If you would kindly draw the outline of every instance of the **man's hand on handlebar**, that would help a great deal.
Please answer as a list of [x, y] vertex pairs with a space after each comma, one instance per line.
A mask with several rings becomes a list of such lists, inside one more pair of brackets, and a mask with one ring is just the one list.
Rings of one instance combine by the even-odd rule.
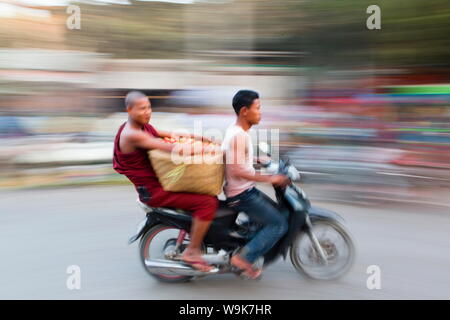
[[274, 186], [284, 187], [290, 184], [290, 180], [287, 176], [279, 174], [277, 175], [275, 175], [271, 176], [270, 180], [271, 184], [276, 185]]

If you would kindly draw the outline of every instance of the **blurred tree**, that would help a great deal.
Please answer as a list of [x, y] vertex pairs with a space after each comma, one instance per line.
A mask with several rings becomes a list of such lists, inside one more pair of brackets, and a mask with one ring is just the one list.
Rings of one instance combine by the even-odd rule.
[[[327, 0], [314, 1], [309, 0], [298, 2], [296, 10], [304, 11], [305, 16], [304, 23], [307, 28], [303, 34], [304, 43], [309, 48], [317, 63], [338, 59], [332, 62], [354, 65], [372, 63], [378, 65], [398, 66], [433, 65], [437, 66], [448, 65], [450, 60], [450, 29], [450, 7], [447, 0], [434, 0], [425, 2], [420, 0], [379, 1], [378, 3], [365, 0], [345, 0], [341, 1]], [[377, 4], [381, 9], [381, 30], [367, 30], [366, 25], [366, 19], [370, 16], [366, 12], [367, 6]]]
[[[96, 5], [85, 3], [77, 3], [81, 8], [82, 30], [69, 30], [65, 28], [66, 7], [46, 7], [42, 9], [51, 11], [53, 18], [45, 23], [31, 22], [24, 18], [10, 19], [3, 18], [0, 27], [0, 45], [6, 47], [64, 48], [108, 53], [117, 58], [186, 58], [186, 52], [192, 50], [244, 50], [306, 52], [308, 60], [296, 60], [293, 64], [317, 66], [413, 66], [417, 65], [436, 66], [448, 65], [450, 60], [450, 7], [447, 0], [401, 0], [393, 1], [381, 0], [377, 3], [369, 0], [265, 0], [197, 1], [192, 4], [181, 4], [162, 2], [151, 2], [130, 0], [131, 5]], [[367, 30], [366, 21], [369, 16], [366, 12], [367, 6], [377, 4], [381, 9], [381, 30]]]

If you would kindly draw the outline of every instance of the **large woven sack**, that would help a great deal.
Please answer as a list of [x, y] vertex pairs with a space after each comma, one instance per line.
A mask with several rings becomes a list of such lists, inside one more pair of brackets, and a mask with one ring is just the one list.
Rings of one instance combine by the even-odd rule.
[[150, 150], [148, 153], [153, 168], [164, 190], [174, 192], [188, 192], [216, 196], [222, 192], [222, 188], [224, 176], [224, 165], [222, 160], [223, 154], [218, 154], [214, 155], [208, 154], [202, 155], [208, 159], [203, 163], [182, 163], [183, 157], [179, 156], [175, 156], [178, 164], [173, 163], [171, 153], [159, 150]]

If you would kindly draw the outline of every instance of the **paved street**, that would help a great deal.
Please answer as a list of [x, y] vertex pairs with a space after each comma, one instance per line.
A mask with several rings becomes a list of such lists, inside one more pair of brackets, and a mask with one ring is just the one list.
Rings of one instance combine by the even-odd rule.
[[[231, 274], [215, 276], [183, 284], [167, 284], [158, 282], [146, 274], [139, 263], [137, 244], [128, 246], [127, 240], [135, 232], [136, 226], [143, 218], [144, 214], [135, 202], [136, 196], [131, 186], [93, 186], [89, 187], [12, 191], [5, 191], [0, 194], [0, 250], [1, 256], [0, 299], [410, 299], [414, 298], [435, 299], [450, 299], [450, 208], [415, 204], [408, 206], [401, 204], [378, 207], [367, 207], [348, 204], [313, 203], [339, 212], [345, 219], [357, 242], [358, 253], [355, 265], [348, 275], [335, 282], [312, 282], [296, 272], [289, 260], [278, 262], [265, 271], [262, 281], [243, 281]], [[66, 270], [69, 265], [78, 265], [81, 269], [81, 290], [67, 290], [66, 283], [68, 276]], [[368, 265], [378, 265], [381, 269], [381, 290], [369, 290], [366, 286]]]

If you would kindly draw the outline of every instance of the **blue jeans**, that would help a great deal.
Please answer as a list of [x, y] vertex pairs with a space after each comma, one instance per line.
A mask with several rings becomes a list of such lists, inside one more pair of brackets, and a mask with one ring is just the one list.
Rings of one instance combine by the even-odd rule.
[[256, 188], [251, 188], [235, 196], [231, 197], [226, 200], [228, 206], [238, 211], [244, 211], [252, 221], [256, 222], [263, 226], [245, 246], [240, 253], [248, 262], [253, 263], [271, 249], [274, 245], [288, 230], [288, 224], [286, 219], [280, 212], [270, 198]]

